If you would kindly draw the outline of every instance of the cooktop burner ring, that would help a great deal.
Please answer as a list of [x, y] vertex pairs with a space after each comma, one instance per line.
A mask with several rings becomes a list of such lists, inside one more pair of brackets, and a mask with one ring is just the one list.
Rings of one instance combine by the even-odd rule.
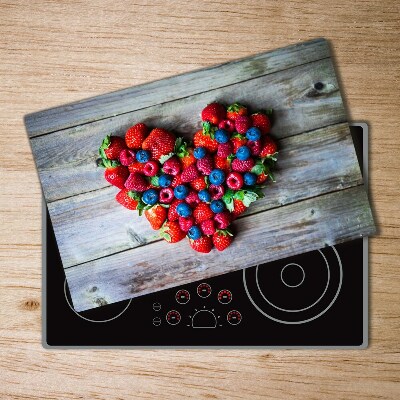
[[[261, 289], [258, 277], [259, 273], [259, 264], [257, 266], [253, 277], [246, 277], [247, 269], [243, 270], [243, 282], [246, 294], [254, 307], [262, 314], [266, 317], [277, 322], [285, 324], [303, 324], [309, 322], [318, 318], [329, 310], [335, 302], [341, 290], [343, 279], [343, 271], [341, 259], [335, 247], [333, 246], [318, 251], [324, 260], [327, 270], [327, 283], [322, 293], [317, 300], [310, 305], [297, 310], [282, 308], [273, 303], [266, 297]], [[330, 265], [327, 258], [322, 250], [331, 249], [335, 256], [335, 263]], [[329, 303], [322, 306], [322, 309], [317, 311], [315, 315], [302, 317], [301, 315], [308, 312], [312, 312], [314, 308], [324, 301]], [[331, 268], [336, 268], [335, 274], [338, 275], [334, 281], [337, 280], [337, 289], [332, 291], [331, 285], [336, 283], [332, 281]], [[304, 272], [304, 279], [297, 285], [292, 287], [288, 285], [282, 280], [282, 281], [288, 288], [296, 288], [301, 286], [305, 278]], [[282, 279], [282, 272], [289, 264], [297, 264], [303, 270], [302, 266], [294, 262], [285, 265], [282, 269], [280, 275]], [[264, 311], [263, 306], [269, 307], [269, 311]], [[282, 317], [283, 312], [288, 318]], [[325, 299], [327, 295], [333, 298]], [[294, 320], [297, 315], [298, 319]]]
[[111, 318], [109, 318], [102, 320], [96, 320], [87, 318], [78, 313], [73, 307], [71, 303], [68, 298], [67, 291], [67, 281], [65, 277], [64, 284], [64, 293], [65, 299], [70, 309], [80, 318], [88, 322], [99, 323], [103, 323], [110, 322], [118, 318], [124, 314], [128, 309], [132, 302], [133, 298], [130, 298], [127, 305], [126, 305], [124, 309], [115, 316]]
[[[302, 266], [296, 263], [289, 263], [285, 265], [281, 272], [281, 281], [288, 287], [294, 288], [299, 286], [304, 282], [305, 276], [305, 272]], [[299, 283], [295, 284], [290, 284], [284, 279], [283, 274], [285, 270], [289, 267], [291, 267], [294, 266], [300, 268], [302, 275], [302, 277]]]

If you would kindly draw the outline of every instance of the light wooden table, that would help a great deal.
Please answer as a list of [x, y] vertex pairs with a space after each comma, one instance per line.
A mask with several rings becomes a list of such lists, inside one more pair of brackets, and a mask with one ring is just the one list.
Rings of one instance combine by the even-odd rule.
[[[162, 1], [122, 2], [117, 0], [100, 2], [27, 1], [13, 2], [0, 0], [0, 98], [1, 144], [0, 323], [0, 399], [102, 399], [153, 398], [174, 399], [182, 397], [221, 399], [233, 398], [332, 399], [398, 399], [400, 395], [400, 376], [399, 227], [400, 223], [399, 156], [400, 151], [399, 124], [400, 4], [396, 1], [322, 1], [307, 5], [302, 1], [269, 2], [263, 1], [239, 2]], [[371, 127], [371, 197], [380, 234], [371, 241], [370, 348], [359, 351], [267, 351], [223, 350], [137, 351], [117, 350], [48, 351], [41, 347], [41, 192], [22, 118], [27, 113], [183, 72], [320, 36], [330, 39], [334, 51], [350, 119], [368, 121]]]

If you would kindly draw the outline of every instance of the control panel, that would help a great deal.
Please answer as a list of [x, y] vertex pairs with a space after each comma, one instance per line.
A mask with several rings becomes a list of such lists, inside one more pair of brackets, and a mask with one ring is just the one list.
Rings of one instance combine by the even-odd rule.
[[152, 306], [153, 310], [153, 317], [152, 321], [154, 326], [187, 327], [197, 329], [205, 329], [216, 328], [224, 326], [237, 326], [242, 320], [242, 313], [238, 310], [230, 307], [233, 297], [231, 290], [225, 288], [214, 291], [210, 284], [203, 282], [196, 287], [195, 293], [191, 293], [186, 289], [178, 289], [174, 298], [171, 298], [168, 304], [155, 301]]

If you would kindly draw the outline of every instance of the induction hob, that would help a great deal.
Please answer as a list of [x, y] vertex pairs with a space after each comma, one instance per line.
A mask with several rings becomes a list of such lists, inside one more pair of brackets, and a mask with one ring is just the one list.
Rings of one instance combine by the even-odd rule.
[[[340, 348], [365, 348], [368, 343], [368, 238], [363, 238], [242, 270], [120, 302], [77, 313], [73, 308], [54, 234], [48, 213], [44, 205], [43, 248], [43, 345], [47, 348], [76, 347], [214, 347], [223, 348], [227, 347]], [[367, 125], [363, 123], [349, 124], [367, 188], [368, 155]]]

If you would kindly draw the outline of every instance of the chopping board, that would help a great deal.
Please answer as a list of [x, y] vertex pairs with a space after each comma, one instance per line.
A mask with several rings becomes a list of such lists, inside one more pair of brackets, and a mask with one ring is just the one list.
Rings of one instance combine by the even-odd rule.
[[[319, 39], [201, 70], [153, 82], [25, 116], [25, 123], [75, 309], [80, 311], [278, 259], [328, 246], [375, 232], [372, 215], [347, 122], [347, 119], [327, 40]], [[273, 136], [277, 139], [280, 150], [276, 173], [276, 183], [267, 185], [264, 198], [254, 204], [235, 223], [238, 234], [228, 251], [203, 254], [193, 252], [186, 242], [170, 245], [158, 238], [145, 219], [119, 205], [114, 199], [118, 189], [108, 185], [97, 165], [98, 148], [103, 137], [108, 134], [123, 136], [128, 127], [140, 121], [152, 126], [163, 127], [189, 139], [201, 126], [199, 111], [213, 100], [227, 104], [238, 101], [253, 109], [270, 108], [274, 110]]]

